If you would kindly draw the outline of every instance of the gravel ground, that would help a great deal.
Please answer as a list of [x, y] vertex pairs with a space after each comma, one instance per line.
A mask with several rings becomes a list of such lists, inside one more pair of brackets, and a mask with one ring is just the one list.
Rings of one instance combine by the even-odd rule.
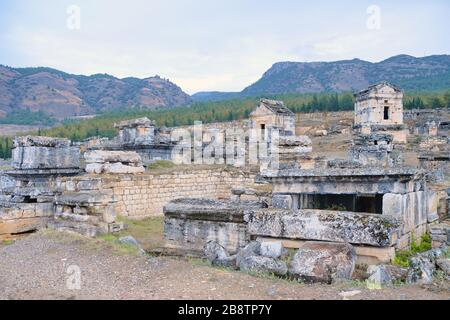
[[[446, 281], [425, 287], [417, 286], [402, 286], [394, 288], [378, 290], [369, 290], [362, 283], [348, 282], [331, 285], [308, 285], [280, 279], [258, 277], [240, 272], [220, 269], [210, 267], [200, 260], [165, 257], [151, 257], [134, 255], [120, 251], [113, 245], [103, 240], [86, 239], [72, 234], [44, 231], [27, 237], [8, 245], [0, 245], [0, 299], [333, 299], [342, 300], [345, 295], [347, 299], [450, 299], [450, 283]], [[67, 271], [71, 265], [78, 266], [81, 271], [81, 288], [77, 290], [69, 290], [65, 284], [70, 276]]]

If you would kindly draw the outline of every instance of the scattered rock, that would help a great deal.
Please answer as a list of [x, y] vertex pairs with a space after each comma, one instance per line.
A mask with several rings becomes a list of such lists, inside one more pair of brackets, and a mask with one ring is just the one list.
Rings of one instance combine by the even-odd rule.
[[224, 247], [212, 239], [205, 244], [204, 249], [204, 253], [206, 257], [211, 263], [211, 264], [215, 266], [230, 267], [236, 267], [236, 256], [230, 256]]
[[449, 277], [450, 275], [450, 259], [448, 258], [441, 258], [436, 260], [436, 264], [438, 268], [445, 272], [446, 276]]
[[319, 282], [330, 283], [335, 280], [340, 279], [350, 279], [355, 268], [356, 256], [355, 250], [350, 244], [317, 242], [311, 241], [304, 244], [297, 252], [294, 256], [289, 267], [289, 273], [292, 277], [301, 279], [307, 282]]
[[139, 243], [131, 236], [126, 236], [119, 238], [119, 242], [123, 243], [137, 247], [139, 247]]
[[375, 285], [375, 286], [380, 288], [383, 286], [389, 286], [393, 283], [391, 275], [388, 269], [385, 265], [372, 265], [368, 267], [367, 273], [369, 274], [369, 278], [367, 280], [370, 284]]
[[269, 273], [274, 274], [278, 276], [283, 276], [287, 274], [287, 266], [282, 260], [261, 256], [252, 255], [254, 256], [248, 256], [241, 259], [239, 264], [239, 268], [244, 271], [256, 272]]
[[410, 259], [410, 267], [409, 267], [406, 281], [408, 284], [412, 284], [416, 283], [421, 284], [427, 284], [432, 282], [433, 274], [435, 270], [435, 264], [428, 258], [424, 255], [419, 255]]
[[406, 279], [408, 273], [408, 269], [402, 267], [391, 265], [381, 265], [372, 265], [368, 267], [367, 272], [369, 276], [367, 280], [369, 285], [373, 288], [380, 288], [383, 286], [389, 286], [399, 281], [403, 282], [407, 280]]
[[283, 253], [283, 248], [284, 250], [282, 243], [278, 241], [262, 241], [260, 245], [260, 254], [263, 256], [277, 259], [281, 257]]
[[237, 266], [239, 266], [240, 268], [241, 261], [246, 258], [252, 256], [256, 256], [260, 255], [260, 252], [261, 246], [260, 242], [254, 241], [252, 241], [237, 253], [236, 260]]
[[125, 236], [120, 238], [119, 237], [119, 242], [135, 247], [138, 249], [140, 254], [143, 255], [145, 254], [145, 252], [141, 247], [139, 243], [138, 243], [136, 239], [135, 239], [131, 236]]
[[420, 256], [430, 260], [433, 263], [435, 263], [437, 259], [438, 259], [443, 256], [445, 248], [436, 248], [420, 253], [419, 256]]

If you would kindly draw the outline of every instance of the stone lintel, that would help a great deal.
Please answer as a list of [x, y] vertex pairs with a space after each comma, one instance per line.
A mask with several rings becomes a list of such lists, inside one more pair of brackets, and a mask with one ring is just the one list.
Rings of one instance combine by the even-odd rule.
[[247, 209], [244, 213], [244, 218], [248, 225], [248, 229], [249, 235], [254, 236], [272, 237], [299, 240], [310, 240], [336, 242], [348, 242], [352, 244], [367, 245], [379, 247], [387, 247], [395, 245], [397, 240], [401, 224], [400, 219], [392, 216], [338, 211], [307, 209], [297, 211], [277, 209]]
[[254, 201], [243, 201], [239, 202], [229, 201], [223, 201], [208, 199], [185, 198], [183, 199], [177, 199], [170, 202], [164, 206], [164, 213], [165, 217], [187, 220], [200, 220], [211, 221], [234, 222], [243, 222], [243, 213], [244, 209], [249, 207], [260, 208], [264, 206], [262, 203]]

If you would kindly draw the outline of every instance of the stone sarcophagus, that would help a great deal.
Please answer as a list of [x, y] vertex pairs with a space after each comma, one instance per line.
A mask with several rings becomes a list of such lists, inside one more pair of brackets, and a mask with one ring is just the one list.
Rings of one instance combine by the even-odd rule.
[[68, 169], [79, 168], [80, 164], [80, 151], [78, 147], [71, 146], [71, 142], [67, 139], [63, 139], [35, 136], [26, 136], [24, 137], [16, 138], [14, 142], [14, 148], [12, 152], [12, 165], [15, 170], [24, 170], [57, 169]]
[[212, 200], [208, 199], [187, 199], [179, 199], [169, 202], [164, 208], [164, 237], [167, 248], [179, 249], [196, 253], [202, 252], [203, 248], [207, 241], [212, 240], [216, 241], [230, 252], [235, 253], [240, 248], [244, 247], [248, 241], [248, 236], [244, 222], [244, 209], [250, 207], [259, 208], [264, 207], [263, 203], [252, 201], [244, 201], [240, 202]]
[[248, 232], [250, 236], [255, 236], [279, 238], [298, 240], [309, 240], [337, 242], [384, 247], [395, 245], [398, 238], [398, 234], [401, 223], [400, 219], [393, 216], [387, 216], [372, 214], [338, 211], [306, 209], [297, 211], [277, 209], [247, 209], [244, 216], [248, 226]]

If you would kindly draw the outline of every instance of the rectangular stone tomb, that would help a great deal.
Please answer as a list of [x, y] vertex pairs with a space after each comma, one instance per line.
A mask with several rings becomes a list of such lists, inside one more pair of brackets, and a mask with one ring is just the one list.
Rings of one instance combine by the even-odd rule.
[[167, 248], [178, 249], [197, 253], [201, 253], [206, 242], [213, 239], [223, 246], [231, 253], [235, 253], [240, 248], [245, 246], [248, 241], [246, 229], [243, 219], [243, 212], [245, 207], [260, 207], [264, 205], [257, 202], [244, 201], [240, 202], [224, 201], [220, 201], [205, 199], [178, 199], [167, 204], [164, 208], [165, 219], [164, 222], [164, 235], [165, 243]]
[[398, 218], [391, 216], [341, 211], [337, 211], [306, 209], [297, 211], [277, 209], [246, 209], [244, 218], [247, 223], [248, 232], [250, 236], [258, 236], [302, 240], [312, 240], [338, 242], [348, 242], [352, 244], [367, 245], [381, 247], [392, 246], [396, 244], [401, 223]]
[[14, 142], [14, 147], [12, 151], [12, 165], [14, 169], [24, 170], [35, 169], [56, 169], [79, 168], [80, 163], [79, 159], [80, 155], [80, 151], [78, 147], [74, 147], [70, 145], [70, 141], [66, 139], [61, 139], [45, 137], [39, 137], [27, 136], [25, 137], [16, 138]]

